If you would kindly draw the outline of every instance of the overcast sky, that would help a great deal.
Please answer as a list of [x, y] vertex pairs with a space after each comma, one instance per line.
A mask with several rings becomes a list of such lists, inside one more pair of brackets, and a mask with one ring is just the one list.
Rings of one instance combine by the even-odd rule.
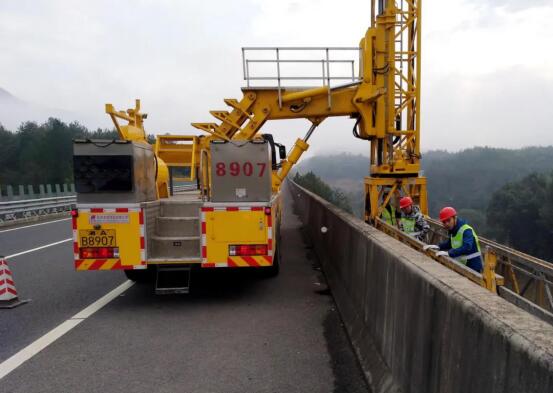
[[[175, 0], [93, 1], [46, 0], [0, 0], [0, 86], [19, 98], [39, 106], [66, 110], [76, 119], [93, 128], [112, 126], [103, 111], [104, 102], [112, 102], [119, 108], [129, 108], [135, 98], [141, 98], [148, 117], [146, 127], [150, 133], [196, 133], [189, 122], [212, 121], [208, 110], [225, 108], [223, 98], [240, 98], [242, 82], [241, 46], [356, 46], [369, 24], [370, 1], [288, 0], [179, 1]], [[553, 144], [552, 110], [553, 98], [553, 0], [425, 0], [423, 4], [422, 137], [422, 148], [456, 150], [477, 145], [512, 147]], [[351, 137], [352, 120], [331, 119], [322, 124], [312, 139], [312, 153], [337, 151], [368, 152], [368, 144]], [[307, 121], [269, 122], [263, 129], [289, 145], [308, 128]], [[10, 123], [6, 117], [0, 123]]]

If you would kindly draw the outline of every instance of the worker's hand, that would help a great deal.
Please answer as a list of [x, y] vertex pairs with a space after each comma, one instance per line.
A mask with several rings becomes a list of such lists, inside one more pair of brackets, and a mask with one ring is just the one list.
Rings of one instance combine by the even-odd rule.
[[439, 257], [440, 256], [449, 256], [448, 252], [446, 251], [438, 251], [435, 255]]
[[428, 245], [423, 246], [423, 251], [432, 250], [439, 250], [439, 246], [437, 245], [430, 244]]

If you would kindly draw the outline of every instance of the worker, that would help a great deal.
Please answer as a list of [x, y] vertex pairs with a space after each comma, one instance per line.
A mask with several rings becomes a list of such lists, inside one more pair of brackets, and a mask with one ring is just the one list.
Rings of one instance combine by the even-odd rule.
[[456, 210], [452, 207], [445, 207], [440, 211], [439, 218], [444, 228], [448, 230], [449, 238], [438, 245], [428, 245], [422, 248], [425, 250], [431, 249], [440, 250], [436, 255], [446, 255], [459, 261], [471, 269], [481, 273], [483, 268], [481, 250], [478, 237], [473, 228], [466, 223], [466, 221], [458, 217]]
[[[401, 214], [396, 208], [395, 201], [397, 200], [391, 195], [390, 199], [382, 211], [381, 216], [384, 222], [388, 224], [393, 226], [397, 226]], [[385, 192], [383, 195], [383, 203], [388, 197], [389, 193]]]
[[402, 231], [422, 241], [426, 241], [427, 234], [431, 228], [420, 211], [420, 208], [414, 204], [412, 198], [408, 196], [400, 198], [401, 219], [400, 222]]

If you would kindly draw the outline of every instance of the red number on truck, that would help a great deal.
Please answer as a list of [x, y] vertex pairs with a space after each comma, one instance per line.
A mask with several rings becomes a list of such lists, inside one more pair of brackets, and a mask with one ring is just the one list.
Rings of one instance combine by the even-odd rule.
[[243, 171], [245, 176], [251, 176], [253, 172], [253, 166], [251, 162], [245, 162], [243, 165]]
[[231, 176], [238, 176], [240, 173], [240, 164], [237, 162], [231, 162], [229, 166], [230, 168], [230, 172]]
[[[248, 161], [242, 164], [242, 167], [239, 162], [231, 162], [228, 166], [228, 173], [232, 176], [238, 176], [241, 174], [248, 177], [254, 175], [254, 164]], [[217, 176], [227, 176], [227, 168], [225, 162], [218, 162], [215, 167]], [[263, 177], [266, 167], [266, 163], [256, 163], [259, 171], [259, 177]]]
[[216, 172], [217, 176], [225, 176], [226, 173], [225, 164], [226, 163], [220, 162], [216, 164]]
[[266, 164], [264, 163], [257, 163], [257, 167], [258, 166], [260, 170], [259, 171], [259, 177], [262, 177], [264, 173], [266, 166]]

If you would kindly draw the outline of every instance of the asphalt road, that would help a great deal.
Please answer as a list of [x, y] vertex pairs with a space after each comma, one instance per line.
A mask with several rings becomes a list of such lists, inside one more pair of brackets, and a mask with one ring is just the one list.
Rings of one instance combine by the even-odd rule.
[[[281, 274], [276, 278], [264, 279], [252, 272], [241, 270], [200, 271], [193, 275], [190, 295], [155, 296], [149, 284], [136, 284], [0, 380], [0, 391], [5, 392], [253, 392], [367, 392], [367, 387], [332, 300], [329, 295], [315, 261], [309, 258], [299, 230], [300, 224], [285, 194], [285, 212], [281, 229], [283, 241]], [[12, 310], [0, 310], [0, 364], [125, 281], [122, 272], [74, 272], [72, 264], [71, 242], [66, 242], [8, 259], [21, 298], [31, 298], [32, 302]], [[11, 255], [71, 237], [69, 220], [0, 233], [0, 254]]]

